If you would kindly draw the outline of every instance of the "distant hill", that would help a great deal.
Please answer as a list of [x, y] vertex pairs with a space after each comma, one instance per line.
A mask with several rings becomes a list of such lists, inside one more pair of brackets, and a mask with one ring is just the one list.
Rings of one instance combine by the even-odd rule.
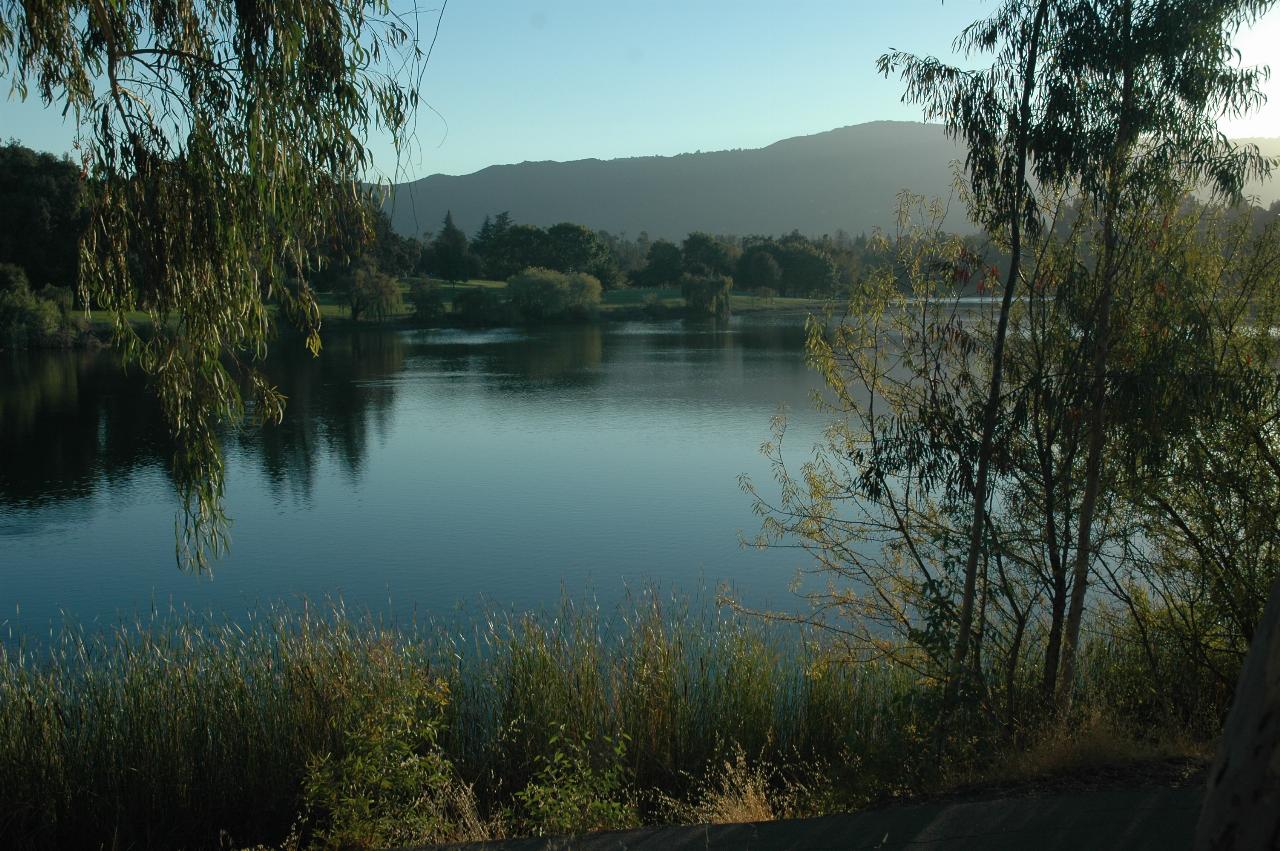
[[[874, 122], [781, 141], [765, 148], [623, 159], [538, 162], [493, 166], [466, 176], [436, 175], [400, 186], [387, 203], [395, 228], [406, 235], [437, 228], [447, 209], [452, 211], [458, 225], [472, 234], [486, 215], [508, 209], [516, 222], [545, 226], [566, 220], [632, 236], [646, 230], [651, 237], [678, 239], [695, 230], [737, 234], [781, 234], [795, 229], [812, 236], [843, 229], [853, 234], [892, 224], [897, 192], [905, 188], [931, 195], [949, 192], [957, 148], [936, 125], [901, 122]], [[964, 226], [963, 216], [953, 212], [954, 227]]]
[[[842, 229], [852, 234], [892, 226], [900, 190], [944, 198], [951, 195], [954, 162], [963, 155], [938, 125], [883, 120], [780, 141], [765, 148], [610, 160], [591, 159], [567, 162], [534, 162], [493, 166], [465, 176], [436, 175], [398, 186], [386, 204], [396, 230], [409, 235], [437, 229], [447, 209], [460, 227], [473, 234], [485, 215], [509, 209], [516, 222], [545, 226], [566, 220], [632, 236], [646, 230], [652, 238], [680, 239], [695, 229], [721, 234], [781, 234], [796, 229], [812, 237]], [[946, 225], [953, 230], [971, 230], [958, 199], [952, 202]], [[1280, 180], [1250, 188], [1268, 203], [1280, 197]], [[1269, 156], [1280, 155], [1280, 139], [1255, 140]]]

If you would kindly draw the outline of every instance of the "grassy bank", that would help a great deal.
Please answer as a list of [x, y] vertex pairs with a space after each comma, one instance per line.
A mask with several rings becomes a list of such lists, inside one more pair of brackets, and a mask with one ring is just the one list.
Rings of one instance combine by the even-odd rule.
[[[656, 822], [766, 818], [836, 811], [999, 773], [1036, 747], [1064, 765], [1073, 759], [1072, 734], [1047, 748], [1031, 709], [1012, 727], [977, 717], [957, 732], [966, 742], [952, 764], [935, 764], [929, 739], [938, 690], [900, 663], [841, 663], [798, 633], [648, 597], [615, 614], [567, 604], [541, 617], [479, 619], [461, 633], [430, 624], [393, 625], [346, 615], [341, 609], [265, 612], [242, 624], [168, 616], [100, 633], [68, 628], [38, 651], [8, 648], [0, 659], [0, 842], [7, 847], [210, 847], [218, 845], [387, 846], [434, 840], [565, 832]], [[1082, 734], [1106, 730], [1102, 752], [1127, 758], [1147, 750], [1160, 729], [1190, 740], [1213, 724], [1161, 727], [1130, 697], [1151, 685], [1136, 681], [1137, 664], [1115, 639], [1096, 638], [1079, 686], [1087, 712], [1068, 726]], [[1035, 671], [1027, 671], [1025, 688], [1034, 690]]]

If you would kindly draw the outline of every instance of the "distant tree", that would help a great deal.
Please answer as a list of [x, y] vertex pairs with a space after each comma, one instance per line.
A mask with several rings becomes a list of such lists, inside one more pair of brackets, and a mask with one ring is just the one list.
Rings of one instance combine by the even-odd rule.
[[388, 274], [398, 277], [404, 277], [412, 273], [419, 261], [422, 251], [422, 244], [415, 238], [401, 236], [393, 227], [387, 214], [380, 209], [374, 208], [371, 214], [373, 227], [371, 243], [368, 247], [368, 251], [375, 260], [379, 269]]
[[702, 232], [694, 232], [687, 236], [681, 246], [684, 271], [697, 276], [704, 276], [709, 274], [726, 275], [731, 271], [732, 258], [729, 246], [709, 234]]
[[593, 275], [579, 272], [567, 275], [568, 297], [568, 315], [572, 318], [584, 318], [594, 315], [598, 310], [602, 300], [603, 286], [602, 282]]
[[560, 272], [546, 268], [530, 267], [509, 279], [507, 293], [513, 308], [523, 320], [530, 321], [544, 320], [562, 315], [568, 308], [568, 291], [566, 277]]
[[567, 222], [554, 225], [546, 230], [546, 260], [548, 267], [565, 273], [584, 272], [596, 278], [607, 288], [614, 288], [621, 283], [622, 278], [617, 259], [606, 242], [590, 229], [582, 225]]
[[511, 224], [496, 234], [487, 265], [487, 275], [493, 279], [506, 280], [526, 267], [550, 268], [553, 261], [546, 231], [539, 227], [523, 224]]
[[62, 317], [58, 307], [52, 302], [37, 297], [23, 281], [18, 281], [12, 289], [0, 289], [0, 348], [12, 347], [21, 348], [34, 345], [41, 345], [52, 339], [60, 327]]
[[510, 212], [504, 211], [492, 217], [487, 215], [471, 244], [472, 255], [478, 260], [479, 274], [491, 279], [504, 279], [511, 274], [510, 270], [501, 268], [504, 264], [501, 254], [507, 234], [513, 225]]
[[507, 292], [514, 310], [524, 321], [542, 321], [585, 317], [595, 312], [601, 301], [602, 285], [596, 278], [585, 273], [566, 274], [556, 270], [541, 268], [529, 268], [512, 277], [508, 283]]
[[765, 246], [758, 246], [743, 253], [737, 265], [735, 281], [746, 289], [760, 289], [765, 288], [776, 290], [782, 285], [782, 270], [772, 252]]
[[465, 233], [455, 225], [451, 211], [447, 211], [441, 230], [422, 254], [421, 271], [451, 282], [459, 282], [467, 280], [472, 276], [475, 265]]
[[0, 292], [21, 291], [30, 291], [30, 282], [25, 270], [22, 266], [12, 263], [0, 263]]
[[10, 143], [0, 148], [0, 263], [12, 263], [23, 268], [34, 289], [49, 285], [75, 288], [78, 284], [79, 245], [88, 223], [89, 213], [86, 183], [79, 166], [67, 160]]
[[445, 312], [445, 298], [440, 286], [425, 279], [415, 279], [410, 287], [410, 300], [414, 308], [414, 319], [420, 322], [432, 322], [441, 318]]
[[683, 258], [679, 247], [667, 240], [658, 240], [650, 244], [645, 265], [633, 278], [638, 286], [653, 288], [674, 287], [678, 284], [683, 273]]
[[473, 252], [478, 254], [482, 253], [482, 247], [489, 245], [492, 241], [494, 236], [494, 225], [490, 215], [486, 214], [481, 225], [476, 234], [471, 241], [471, 247]]
[[381, 321], [399, 312], [402, 307], [402, 296], [399, 284], [395, 279], [378, 269], [376, 261], [366, 256], [347, 266], [333, 276], [334, 288], [345, 295], [352, 321], [370, 318]]
[[592, 231], [583, 225], [565, 222], [547, 228], [547, 247], [549, 267], [562, 272], [584, 271], [592, 265], [603, 248]]
[[838, 280], [836, 266], [825, 252], [803, 237], [786, 239], [782, 241], [775, 257], [781, 269], [781, 289], [789, 295], [828, 295], [835, 289]]
[[727, 316], [730, 312], [730, 295], [733, 285], [733, 278], [717, 274], [699, 275], [686, 273], [681, 279], [681, 292], [686, 304], [686, 311], [693, 316]]

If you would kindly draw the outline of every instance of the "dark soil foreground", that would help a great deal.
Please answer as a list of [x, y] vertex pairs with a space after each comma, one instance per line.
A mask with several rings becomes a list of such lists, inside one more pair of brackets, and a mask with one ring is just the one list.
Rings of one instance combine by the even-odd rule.
[[925, 851], [957, 851], [964, 848], [988, 851], [1063, 851], [1081, 849], [1092, 851], [1176, 851], [1190, 848], [1204, 793], [1204, 766], [1183, 760], [1099, 770], [1013, 785], [992, 785], [915, 803], [892, 805], [855, 813], [808, 819], [745, 824], [657, 827], [570, 837], [513, 840], [444, 846], [438, 848], [473, 851], [558, 851], [566, 848], [587, 851], [648, 851], [705, 849], [755, 851], [807, 851], [879, 849], [907, 849]]

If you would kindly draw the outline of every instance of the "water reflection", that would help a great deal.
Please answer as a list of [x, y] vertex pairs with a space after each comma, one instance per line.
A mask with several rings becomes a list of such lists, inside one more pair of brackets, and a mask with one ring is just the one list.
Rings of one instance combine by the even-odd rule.
[[538, 605], [591, 581], [604, 593], [626, 582], [751, 580], [770, 572], [769, 588], [784, 590], [791, 570], [771, 574], [767, 555], [742, 553], [736, 533], [757, 523], [736, 482], [744, 471], [767, 483], [770, 473], [756, 452], [779, 402], [803, 415], [816, 379], [803, 364], [803, 318], [743, 317], [726, 324], [677, 321], [476, 332], [367, 330], [327, 334], [322, 355], [313, 359], [297, 341], [279, 340], [263, 369], [289, 399], [282, 424], [227, 434], [228, 510], [233, 519], [231, 553], [208, 582], [177, 574], [172, 558], [174, 494], [166, 466], [172, 451], [157, 407], [140, 375], [119, 369], [112, 351], [0, 353], [0, 623], [20, 604], [27, 624], [42, 624], [61, 610], [87, 616], [129, 610], [157, 597], [230, 611], [250, 601], [342, 593], [348, 600], [436, 609], [481, 596], [503, 605]]
[[395, 399], [396, 385], [391, 379], [404, 368], [407, 346], [400, 334], [374, 330], [327, 335], [321, 357], [312, 357], [300, 344], [276, 344], [263, 371], [288, 399], [281, 424], [241, 430], [235, 434], [239, 450], [255, 458], [272, 485], [307, 497], [312, 491], [316, 466], [323, 456], [335, 458], [353, 476], [358, 476], [369, 450], [371, 434], [385, 432]]
[[[273, 486], [306, 496], [313, 488], [316, 465], [323, 456], [338, 460], [352, 476], [358, 476], [376, 436], [387, 434], [399, 382], [429, 375], [445, 380], [476, 382], [490, 393], [526, 395], [546, 392], [550, 388], [589, 388], [610, 381], [663, 397], [695, 399], [732, 394], [743, 401], [776, 401], [790, 394], [774, 374], [735, 381], [734, 370], [747, 370], [755, 357], [793, 356], [803, 346], [803, 329], [798, 322], [756, 322], [733, 327], [723, 322], [679, 320], [661, 323], [629, 323], [613, 327], [593, 325], [530, 330], [393, 332], [377, 329], [328, 334], [322, 356], [314, 358], [293, 340], [276, 344], [263, 370], [289, 399], [282, 424], [240, 429], [229, 435], [229, 447], [253, 459]], [[121, 479], [137, 468], [165, 469], [172, 450], [157, 404], [140, 374], [121, 369], [110, 351], [100, 352], [7, 352], [0, 361], [0, 503], [30, 507], [89, 496], [100, 483]], [[667, 371], [690, 366], [714, 366], [714, 384], [665, 380]]]
[[137, 467], [162, 466], [171, 449], [156, 400], [146, 392], [142, 377], [122, 371], [109, 355], [93, 352], [57, 352], [0, 352], [0, 488], [0, 502], [31, 508], [90, 495], [99, 484], [124, 478]]

